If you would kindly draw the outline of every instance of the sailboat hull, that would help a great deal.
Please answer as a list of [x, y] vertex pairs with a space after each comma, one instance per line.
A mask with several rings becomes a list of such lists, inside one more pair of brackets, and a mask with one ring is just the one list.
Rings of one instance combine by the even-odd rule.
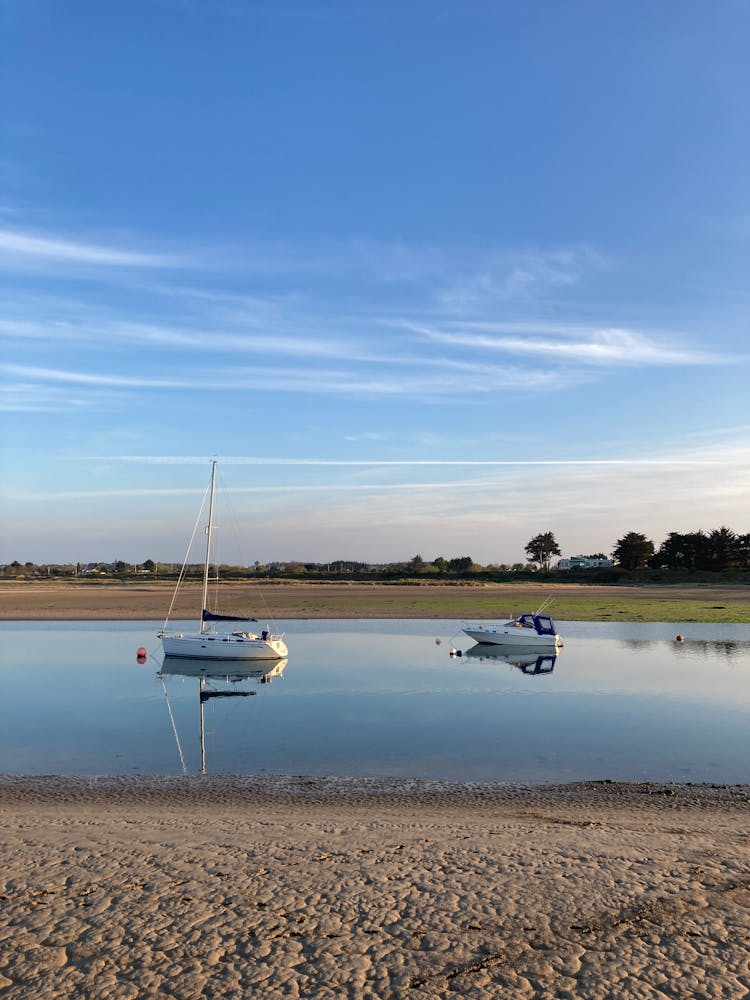
[[277, 659], [270, 661], [241, 663], [236, 661], [225, 666], [218, 662], [182, 657], [165, 656], [159, 671], [160, 677], [173, 676], [201, 678], [212, 681], [223, 681], [235, 683], [247, 680], [256, 680], [263, 684], [282, 676], [288, 659]]
[[220, 661], [236, 661], [286, 658], [288, 652], [287, 647], [281, 636], [271, 636], [266, 639], [259, 637], [197, 634], [161, 634], [161, 640], [165, 656]]

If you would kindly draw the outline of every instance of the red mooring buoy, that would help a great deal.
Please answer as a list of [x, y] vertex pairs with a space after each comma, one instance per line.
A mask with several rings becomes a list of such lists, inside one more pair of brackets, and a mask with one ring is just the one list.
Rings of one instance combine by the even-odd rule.
[[136, 656], [137, 662], [142, 663], [146, 661], [148, 655], [147, 650], [143, 647], [139, 647], [137, 650], [137, 654]]
[[684, 640], [682, 634], [678, 634], [675, 641], [678, 642], [683, 642]]

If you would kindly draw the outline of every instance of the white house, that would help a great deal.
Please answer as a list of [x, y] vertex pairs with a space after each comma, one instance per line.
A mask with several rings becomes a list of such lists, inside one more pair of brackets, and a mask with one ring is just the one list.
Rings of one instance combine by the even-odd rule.
[[614, 566], [614, 562], [612, 559], [577, 555], [567, 558], [560, 559], [556, 565], [556, 569], [560, 570], [581, 569], [585, 569]]

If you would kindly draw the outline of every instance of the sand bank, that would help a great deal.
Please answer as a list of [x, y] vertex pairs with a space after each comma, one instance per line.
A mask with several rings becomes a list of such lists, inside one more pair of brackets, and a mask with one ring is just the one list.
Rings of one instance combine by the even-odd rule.
[[[258, 584], [233, 582], [222, 589], [222, 610], [228, 613], [250, 613], [269, 620], [347, 618], [489, 619], [537, 608], [547, 599], [557, 620], [608, 620], [750, 622], [750, 588], [744, 585], [662, 586], [606, 586], [548, 583], [458, 585], [282, 583]], [[164, 620], [172, 599], [173, 583], [12, 582], [0, 582], [0, 620]], [[195, 619], [200, 605], [200, 586], [188, 583], [180, 589], [172, 618]]]
[[742, 997], [750, 991], [750, 805], [750, 788], [591, 784], [549, 787], [311, 778], [24, 778], [0, 777], [0, 831], [4, 857], [0, 877], [0, 993], [9, 998], [265, 997], [493, 997], [583, 998]]

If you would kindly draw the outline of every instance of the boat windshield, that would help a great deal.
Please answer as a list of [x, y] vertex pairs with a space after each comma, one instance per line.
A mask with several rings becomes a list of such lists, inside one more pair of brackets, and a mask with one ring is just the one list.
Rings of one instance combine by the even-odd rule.
[[555, 627], [551, 617], [544, 615], [534, 615], [534, 621], [537, 632], [541, 635], [555, 635]]

